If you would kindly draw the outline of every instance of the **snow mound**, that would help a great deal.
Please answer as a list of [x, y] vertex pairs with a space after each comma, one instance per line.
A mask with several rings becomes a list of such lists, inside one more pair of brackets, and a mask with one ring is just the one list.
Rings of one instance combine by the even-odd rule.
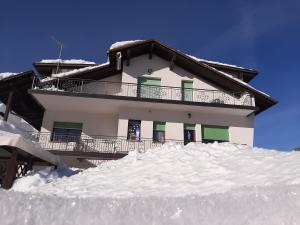
[[143, 41], [145, 40], [130, 40], [128, 41], [121, 41], [113, 43], [110, 47], [110, 50], [117, 48], [122, 47], [129, 44], [132, 44]]
[[[83, 171], [73, 176], [52, 179], [51, 174], [44, 177], [47, 181], [39, 181], [31, 186], [23, 185], [23, 183], [27, 183], [27, 179], [32, 179], [33, 174], [17, 180], [13, 189], [17, 191], [54, 195], [62, 197], [77, 197], [84, 198], [93, 197], [116, 198], [149, 197], [183, 197], [189, 195], [203, 196], [218, 193], [224, 193], [231, 190], [243, 187], [283, 185], [292, 185], [300, 183], [300, 156], [299, 152], [282, 152], [226, 143], [220, 144], [190, 144], [186, 146], [182, 146], [169, 143], [159, 148], [146, 151], [145, 153], [130, 152], [130, 154], [122, 159], [115, 161], [106, 162], [95, 168], [91, 168]], [[49, 181], [47, 177], [51, 177]]]
[[116, 199], [112, 198], [65, 198], [54, 196], [48, 196], [36, 194], [26, 194], [15, 192], [5, 192], [0, 190], [0, 211], [1, 225], [16, 224], [45, 225], [63, 225], [67, 224], [78, 225], [86, 224], [93, 225], [148, 225], [152, 224], [159, 225], [222, 225], [295, 225], [300, 223], [300, 189], [298, 184], [294, 186], [260, 187], [243, 188], [234, 191], [230, 191], [225, 194], [214, 194], [207, 196], [198, 196], [192, 195], [184, 197], [160, 198], [155, 197]]
[[41, 63], [56, 63], [60, 62], [58, 63], [71, 64], [96, 64], [95, 62], [83, 60], [84, 59], [71, 59], [67, 60], [57, 59], [44, 59], [39, 62]]
[[184, 147], [170, 143], [159, 148], [149, 150], [144, 153], [132, 152], [121, 160], [106, 162], [97, 167], [81, 171], [74, 169], [63, 169], [55, 171], [47, 169], [31, 173], [25, 177], [17, 180], [12, 191], [0, 191], [0, 211], [1, 225], [12, 224], [52, 225], [73, 224], [91, 224], [138, 225], [142, 224], [173, 225], [185, 224], [194, 225], [243, 225], [280, 224], [285, 225], [300, 224], [300, 156], [299, 152], [283, 152], [226, 143], [220, 144], [190, 144]]

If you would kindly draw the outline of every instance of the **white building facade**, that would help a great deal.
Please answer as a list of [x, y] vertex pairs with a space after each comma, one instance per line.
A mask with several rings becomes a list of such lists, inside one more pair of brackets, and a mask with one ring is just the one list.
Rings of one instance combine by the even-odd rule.
[[[144, 140], [153, 143], [164, 143], [168, 141], [177, 141], [186, 144], [190, 142], [228, 142], [252, 146], [254, 138], [254, 116], [277, 102], [270, 97], [258, 91], [247, 83], [257, 74], [257, 72], [234, 66], [198, 61], [164, 45], [154, 40], [149, 40], [122, 45], [109, 51], [109, 64], [91, 66], [65, 73], [54, 75], [49, 74], [47, 79], [35, 81], [30, 92], [45, 110], [41, 129], [41, 133], [50, 133], [51, 137], [44, 144], [55, 150], [64, 144], [69, 151], [74, 150], [76, 141], [83, 137], [87, 140], [102, 139], [119, 139], [140, 142]], [[122, 144], [117, 147], [121, 151], [128, 151]], [[95, 146], [89, 145], [89, 149], [94, 148]], [[73, 137], [71, 141], [65, 138]], [[41, 68], [40, 64], [37, 69]]]

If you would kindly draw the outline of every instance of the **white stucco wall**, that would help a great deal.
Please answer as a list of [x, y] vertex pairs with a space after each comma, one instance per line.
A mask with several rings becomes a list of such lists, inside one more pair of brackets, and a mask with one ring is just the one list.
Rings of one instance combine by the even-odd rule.
[[135, 120], [141, 120], [141, 138], [152, 138], [153, 133], [153, 121], [162, 121], [166, 122], [165, 133], [167, 139], [183, 140], [184, 123], [196, 124], [195, 130], [196, 136], [196, 141], [202, 141], [201, 125], [212, 125], [229, 126], [229, 135], [231, 143], [253, 145], [254, 131], [254, 116], [248, 116], [250, 117], [236, 115], [236, 116], [221, 114], [216, 114], [192, 113], [190, 119], [186, 112], [179, 112], [163, 110], [151, 110], [127, 108], [121, 110], [119, 116], [119, 120], [118, 135], [122, 136], [126, 136], [127, 132], [128, 120], [132, 119]]
[[57, 111], [49, 111], [45, 110], [44, 116], [42, 125], [41, 132], [52, 132], [53, 126], [54, 121], [63, 122], [70, 122], [83, 123], [82, 133], [86, 135], [98, 135], [113, 136], [117, 136], [118, 132], [117, 133], [118, 127], [118, 115], [112, 114], [99, 114], [71, 112]]
[[[152, 60], [148, 59], [148, 55], [146, 54], [130, 59], [130, 64], [128, 67], [125, 62], [123, 65], [122, 82], [133, 83], [137, 83], [137, 78], [141, 76], [146, 77], [150, 77], [161, 78], [161, 85], [164, 86], [181, 87], [181, 82], [184, 80], [188, 80], [193, 81], [194, 88], [203, 89], [218, 90], [217, 87], [199, 78], [187, 71], [177, 66], [174, 67], [173, 71], [170, 70], [169, 67], [170, 62], [167, 61], [153, 54]], [[148, 74], [148, 69], [153, 69], [151, 75]]]
[[[166, 139], [183, 140], [184, 123], [189, 123], [196, 124], [196, 141], [201, 141], [201, 125], [205, 124], [210, 125], [215, 125], [228, 126], [229, 130], [230, 142], [242, 144], [253, 145], [253, 141], [254, 131], [253, 126], [254, 116], [249, 117], [238, 115], [222, 114], [222, 110], [216, 109], [211, 113], [204, 113], [197, 110], [191, 113], [191, 118], [188, 117], [188, 112], [180, 110], [183, 106], [179, 104], [173, 110], [154, 109], [149, 108], [145, 110], [145, 106], [136, 106], [129, 108], [124, 108], [118, 104], [113, 114], [80, 113], [71, 111], [65, 113], [62, 108], [61, 111], [45, 111], [41, 132], [52, 132], [53, 124], [54, 121], [72, 122], [79, 122], [83, 123], [83, 134], [90, 135], [98, 135], [127, 137], [128, 119], [141, 120], [141, 138], [152, 138], [153, 133], [153, 121], [162, 121], [166, 122]], [[175, 65], [173, 72], [169, 68], [169, 62], [159, 57], [154, 55], [151, 61], [148, 59], [148, 55], [143, 55], [130, 60], [130, 66], [123, 65], [123, 72], [114, 76], [103, 79], [100, 81], [110, 81], [107, 83], [100, 82], [88, 83], [82, 87], [92, 93], [122, 95], [128, 96], [128, 92], [132, 94], [132, 98], [136, 96], [137, 90], [133, 88], [128, 89], [128, 86], [122, 86], [118, 83], [109, 84], [112, 82], [136, 83], [139, 76], [161, 78], [161, 86], [181, 87], [182, 80], [193, 80], [193, 88], [202, 89], [219, 90], [219, 88]], [[150, 67], [153, 71], [151, 75], [146, 74]], [[180, 96], [178, 100], [182, 100]]]

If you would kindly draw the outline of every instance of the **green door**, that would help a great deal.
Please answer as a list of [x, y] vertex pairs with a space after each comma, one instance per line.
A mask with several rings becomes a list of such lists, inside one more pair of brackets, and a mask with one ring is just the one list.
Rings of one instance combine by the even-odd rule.
[[138, 80], [138, 96], [142, 98], [151, 98], [160, 99], [160, 90], [161, 80], [158, 78], [153, 78], [139, 77]]
[[229, 140], [229, 136], [228, 127], [224, 126], [205, 125], [204, 125], [202, 127], [202, 141], [205, 142], [212, 142], [216, 141], [223, 142], [228, 142]]
[[193, 99], [193, 81], [182, 81], [182, 100], [185, 101], [192, 101]]

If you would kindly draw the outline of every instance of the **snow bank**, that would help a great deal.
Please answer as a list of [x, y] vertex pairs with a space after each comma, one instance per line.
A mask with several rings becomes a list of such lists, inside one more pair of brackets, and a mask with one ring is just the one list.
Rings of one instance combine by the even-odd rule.
[[300, 152], [283, 152], [226, 143], [220, 144], [213, 144], [190, 144], [184, 147], [173, 144], [168, 144], [156, 149], [149, 150], [144, 153], [131, 152], [128, 156], [116, 161], [110, 161], [97, 167], [81, 171], [74, 169], [56, 171], [46, 170], [34, 172], [23, 178], [17, 180], [12, 191], [0, 191], [0, 212], [1, 224], [56, 224], [102, 224], [127, 225], [154, 224], [159, 225], [168, 224], [243, 225], [280, 224], [285, 225], [300, 224]]
[[67, 60], [57, 59], [44, 59], [39, 62], [41, 63], [56, 63], [60, 62], [58, 63], [71, 64], [96, 64], [95, 62], [83, 60], [84, 59], [71, 59]]
[[135, 43], [140, 42], [145, 40], [130, 40], [128, 41], [122, 41], [113, 43], [110, 47], [110, 50], [121, 47], [126, 45]]
[[65, 197], [79, 197], [83, 198], [92, 197], [106, 197], [123, 198], [153, 196], [160, 197], [178, 197], [192, 194], [197, 195], [208, 195], [216, 193], [222, 193], [237, 188], [247, 186], [263, 186], [300, 184], [300, 156], [299, 152], [282, 152], [249, 147], [240, 145], [235, 145], [227, 143], [221, 144], [190, 144], [184, 147], [170, 143], [165, 145], [161, 148], [150, 150], [145, 153], [140, 153], [132, 152], [127, 156], [122, 159], [115, 161], [110, 161], [95, 168], [91, 168], [73, 176], [56, 179], [44, 182], [45, 184], [34, 186], [26, 189], [22, 188], [22, 182], [26, 182], [26, 179], [33, 179], [29, 176], [18, 180], [16, 186], [12, 189], [25, 192], [40, 193]]
[[64, 225], [68, 224], [77, 225], [87, 224], [92, 225], [146, 225], [150, 224], [161, 225], [180, 225], [184, 224], [193, 225], [273, 225], [296, 225], [300, 223], [300, 185], [294, 186], [260, 187], [242, 188], [222, 194], [214, 194], [207, 196], [192, 195], [184, 197], [138, 197], [122, 199], [106, 198], [66, 198], [54, 196], [48, 196], [37, 194], [27, 194], [15, 192], [5, 192], [0, 190], [0, 216], [2, 225], [15, 224], [46, 225]]

